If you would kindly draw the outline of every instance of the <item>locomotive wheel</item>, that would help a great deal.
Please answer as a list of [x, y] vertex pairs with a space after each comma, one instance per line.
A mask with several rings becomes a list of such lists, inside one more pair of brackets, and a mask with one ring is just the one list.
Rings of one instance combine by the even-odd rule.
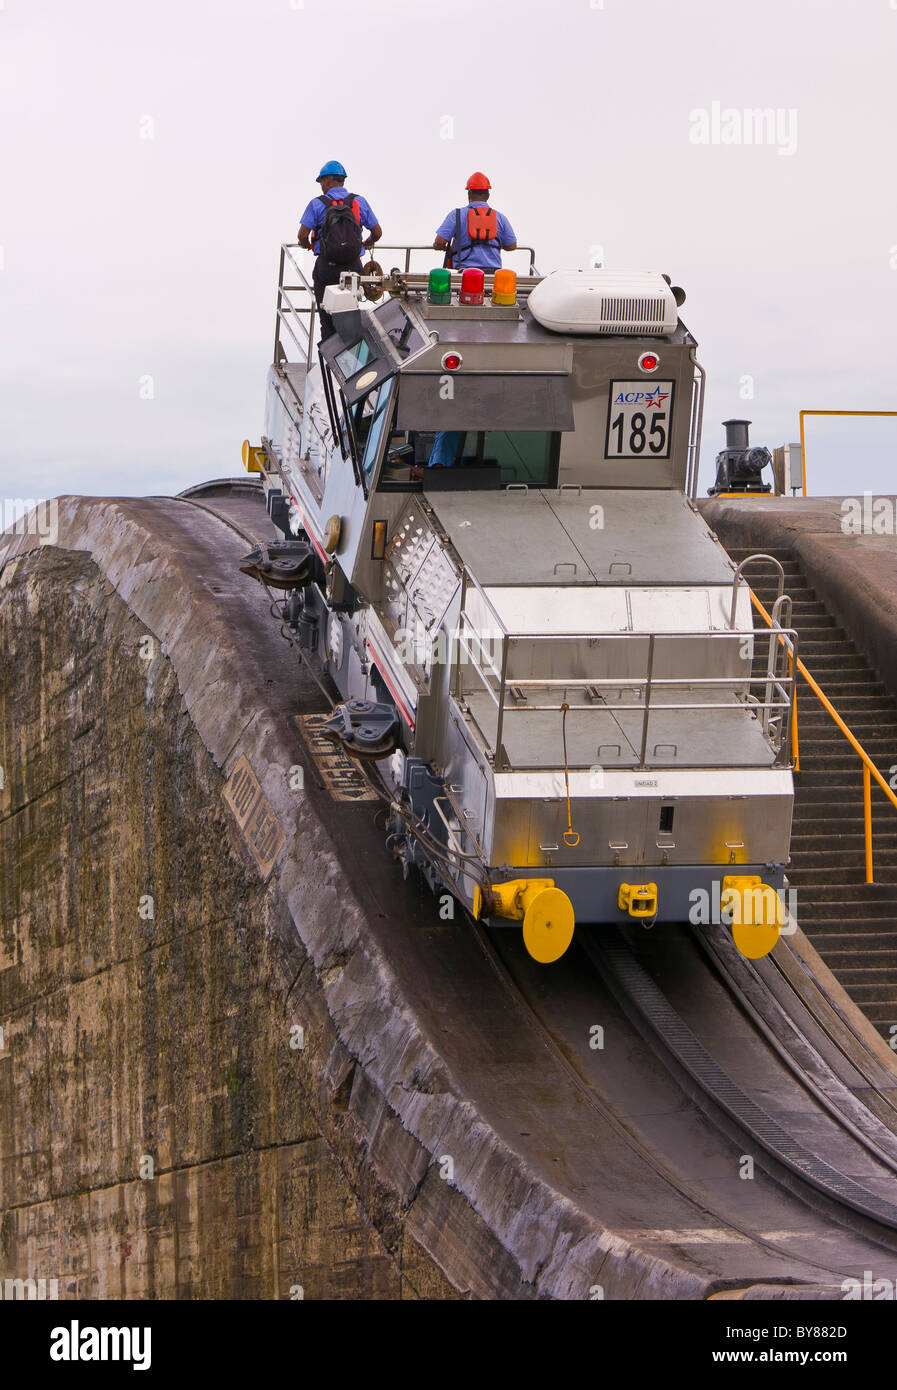
[[360, 746], [367, 747], [379, 746], [384, 740], [382, 727], [375, 725], [362, 725], [354, 729], [353, 734], [353, 738]]
[[368, 760], [378, 760], [392, 755], [398, 746], [396, 734], [390, 734], [384, 739], [380, 730], [376, 730], [377, 737], [366, 740], [358, 738], [365, 730], [356, 728], [353, 732], [353, 741], [342, 744], [345, 750], [351, 756]]
[[310, 582], [314, 571], [314, 557], [308, 545], [301, 542], [290, 542], [257, 549], [246, 556], [239, 567], [241, 572], [274, 588], [284, 590], [303, 587]]
[[398, 715], [392, 706], [368, 700], [353, 700], [335, 708], [334, 712], [321, 728], [322, 735], [332, 741], [348, 755], [356, 758], [378, 760], [389, 756], [397, 750], [400, 734]]

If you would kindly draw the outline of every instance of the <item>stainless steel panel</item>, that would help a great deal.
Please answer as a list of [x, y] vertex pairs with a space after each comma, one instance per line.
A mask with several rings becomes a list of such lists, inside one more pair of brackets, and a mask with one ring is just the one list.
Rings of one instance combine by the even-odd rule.
[[525, 309], [518, 320], [490, 319], [486, 314], [479, 318], [457, 318], [453, 321], [427, 322], [427, 327], [438, 332], [438, 341], [414, 361], [415, 370], [440, 370], [442, 356], [450, 347], [457, 347], [463, 355], [465, 366], [471, 369], [503, 372], [517, 370], [570, 372], [573, 358], [573, 344], [537, 324]]
[[500, 492], [437, 494], [428, 494], [426, 499], [462, 559], [482, 585], [522, 584], [595, 584], [594, 578], [580, 553], [540, 492], [505, 490]]
[[[497, 799], [491, 863], [525, 866], [562, 867], [627, 865], [640, 866], [712, 864], [724, 867], [760, 862], [786, 862], [788, 855], [792, 807], [790, 794], [733, 799], [726, 796], [619, 799], [597, 793], [592, 797], [571, 800], [573, 826], [581, 838], [575, 848], [564, 845], [563, 834], [567, 827], [566, 799]], [[659, 830], [660, 805], [674, 805], [673, 833], [661, 834]], [[527, 805], [530, 809], [526, 857], [521, 857]]]
[[445, 732], [443, 772], [447, 794], [457, 810], [464, 829], [471, 832], [463, 847], [466, 853], [475, 851], [474, 836], [488, 857], [491, 849], [493, 827], [491, 774], [473, 735], [457, 707], [452, 703]]
[[453, 635], [457, 629], [461, 590], [457, 590], [451, 599], [441, 622], [434, 632], [427, 635], [428, 656], [424, 664], [424, 673], [427, 678], [426, 687], [419, 695], [412, 751], [417, 756], [431, 763], [440, 771], [445, 767], [447, 760], [448, 731], [452, 706], [450, 702], [453, 652]]
[[639, 491], [609, 489], [597, 495], [590, 490], [566, 489], [542, 493], [600, 584], [667, 585], [731, 585], [735, 567], [722, 547], [713, 540], [707, 524], [679, 491]]
[[399, 428], [426, 430], [536, 430], [560, 431], [573, 429], [573, 412], [570, 379], [565, 375], [524, 374], [520, 368], [512, 374], [477, 373], [463, 368], [450, 376], [452, 394], [450, 399], [444, 399], [445, 372], [401, 374], [396, 423]]
[[[645, 767], [714, 768], [771, 767], [776, 756], [761, 732], [759, 720], [750, 710], [736, 704], [731, 709], [666, 711], [654, 708], [649, 711], [646, 738], [642, 711], [618, 711], [611, 700], [604, 706], [571, 706], [566, 721], [567, 765], [580, 769], [595, 766], [641, 766], [643, 742]], [[505, 712], [501, 733], [502, 768], [521, 769], [563, 768], [562, 713], [509, 706]], [[497, 735], [497, 710], [488, 693], [470, 693], [466, 698], [472, 714], [489, 747], [494, 749]], [[566, 691], [569, 700], [575, 697], [573, 689]]]
[[389, 537], [394, 533], [408, 499], [400, 493], [384, 492], [371, 492], [366, 512], [361, 524], [359, 540], [354, 552], [354, 561], [350, 576], [353, 586], [371, 602], [381, 602], [384, 596], [385, 561], [372, 559], [373, 523], [379, 520], [386, 521]]
[[[688, 343], [647, 337], [624, 340], [610, 338], [575, 341], [573, 371], [574, 430], [562, 437], [559, 481], [604, 488], [676, 488], [684, 492], [688, 459], [688, 438], [693, 372]], [[643, 379], [650, 384], [653, 376], [673, 381], [676, 400], [672, 423], [672, 443], [669, 459], [609, 459], [605, 458], [610, 381]], [[650, 376], [639, 371], [638, 358], [646, 349], [657, 353], [661, 363], [657, 373]]]
[[[578, 586], [533, 588], [524, 586], [489, 587], [484, 587], [485, 596], [505, 631], [517, 634], [541, 634], [562, 636], [566, 634], [628, 632], [631, 626], [627, 592], [624, 588]], [[468, 610], [476, 623], [478, 613], [488, 611], [484, 603], [477, 606], [477, 591], [469, 590]]]
[[348, 578], [352, 572], [363, 535], [364, 522], [367, 511], [367, 503], [361, 490], [356, 486], [350, 461], [346, 460], [328, 468], [323, 500], [317, 514], [322, 527], [331, 515], [339, 516], [342, 524], [340, 539], [335, 553], [337, 561]]
[[664, 338], [649, 336], [641, 339], [585, 338], [579, 335], [572, 337], [546, 329], [536, 321], [525, 306], [521, 304], [521, 315], [518, 321], [498, 320], [491, 316], [488, 305], [477, 318], [457, 318], [452, 322], [427, 323], [428, 327], [439, 328], [440, 342], [416, 360], [416, 367], [434, 367], [448, 345], [461, 345], [466, 363], [487, 369], [506, 370], [521, 366], [533, 370], [568, 369], [574, 353], [591, 346], [618, 346], [623, 354], [620, 359], [630, 371], [640, 352], [648, 348], [659, 353], [665, 370], [672, 351], [692, 346], [694, 341], [681, 320], [673, 334]]

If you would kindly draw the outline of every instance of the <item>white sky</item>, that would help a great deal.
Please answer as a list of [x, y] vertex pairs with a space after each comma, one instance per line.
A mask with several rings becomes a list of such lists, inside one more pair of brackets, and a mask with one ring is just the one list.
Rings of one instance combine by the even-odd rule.
[[[167, 494], [204, 478], [240, 474], [240, 442], [261, 435], [280, 241], [293, 239], [320, 164], [333, 157], [347, 165], [350, 188], [369, 197], [389, 242], [428, 241], [474, 169], [484, 169], [521, 242], [536, 245], [540, 270], [588, 264], [591, 247], [601, 245], [609, 266], [666, 270], [689, 294], [683, 313], [709, 374], [701, 491], [711, 482], [724, 417], [752, 418], [752, 442], [772, 446], [797, 437], [800, 408], [897, 409], [891, 315], [897, 315], [897, 208], [895, 204], [896, 0], [553, 0], [112, 0], [0, 0], [0, 499], [72, 493]], [[808, 422], [808, 476], [812, 493], [897, 492], [896, 420]], [[797, 152], [783, 156], [775, 146], [692, 144], [692, 111], [735, 107], [796, 111]], [[153, 376], [154, 399], [140, 400], [140, 378]], [[753, 377], [754, 399], [738, 394], [745, 376]]]

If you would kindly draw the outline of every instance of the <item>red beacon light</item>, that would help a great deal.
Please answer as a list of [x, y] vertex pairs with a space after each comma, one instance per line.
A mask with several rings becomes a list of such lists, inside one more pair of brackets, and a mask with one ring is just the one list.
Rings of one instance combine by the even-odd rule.
[[656, 353], [648, 351], [641, 354], [638, 360], [638, 366], [643, 372], [652, 373], [657, 370], [659, 364], [659, 358]]
[[457, 371], [462, 364], [462, 358], [460, 354], [456, 352], [450, 351], [444, 354], [441, 360], [441, 364], [444, 370], [451, 371]]
[[482, 269], [471, 267], [464, 270], [462, 274], [459, 298], [459, 303], [463, 305], [484, 305], [484, 297], [485, 277]]

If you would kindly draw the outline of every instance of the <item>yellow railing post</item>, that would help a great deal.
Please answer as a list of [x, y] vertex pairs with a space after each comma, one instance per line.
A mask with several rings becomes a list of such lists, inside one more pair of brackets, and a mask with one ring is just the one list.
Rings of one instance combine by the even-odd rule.
[[864, 821], [865, 841], [866, 883], [873, 883], [873, 878], [872, 832], [871, 817], [871, 782], [869, 768], [864, 762], [863, 768]]
[[794, 677], [793, 652], [789, 650], [788, 656], [789, 664], [789, 675], [791, 679], [792, 701], [792, 745], [794, 753], [794, 771], [800, 771], [797, 705], [797, 689]]
[[803, 483], [802, 494], [805, 498], [807, 494], [806, 481], [806, 457], [804, 420], [807, 415], [820, 416], [846, 416], [869, 417], [897, 417], [897, 411], [871, 410], [803, 410], [799, 412], [801, 452]]
[[[797, 670], [860, 758], [863, 768], [865, 849], [866, 871], [866, 883], [873, 883], [872, 833], [871, 822], [871, 778], [873, 778], [897, 810], [897, 797], [877, 769], [866, 751], [850, 730], [801, 660], [796, 659]], [[772, 628], [772, 619], [751, 589], [751, 601], [768, 625]], [[784, 645], [784, 636], [780, 634], [778, 640]], [[796, 692], [796, 686], [792, 686], [792, 698]]]

